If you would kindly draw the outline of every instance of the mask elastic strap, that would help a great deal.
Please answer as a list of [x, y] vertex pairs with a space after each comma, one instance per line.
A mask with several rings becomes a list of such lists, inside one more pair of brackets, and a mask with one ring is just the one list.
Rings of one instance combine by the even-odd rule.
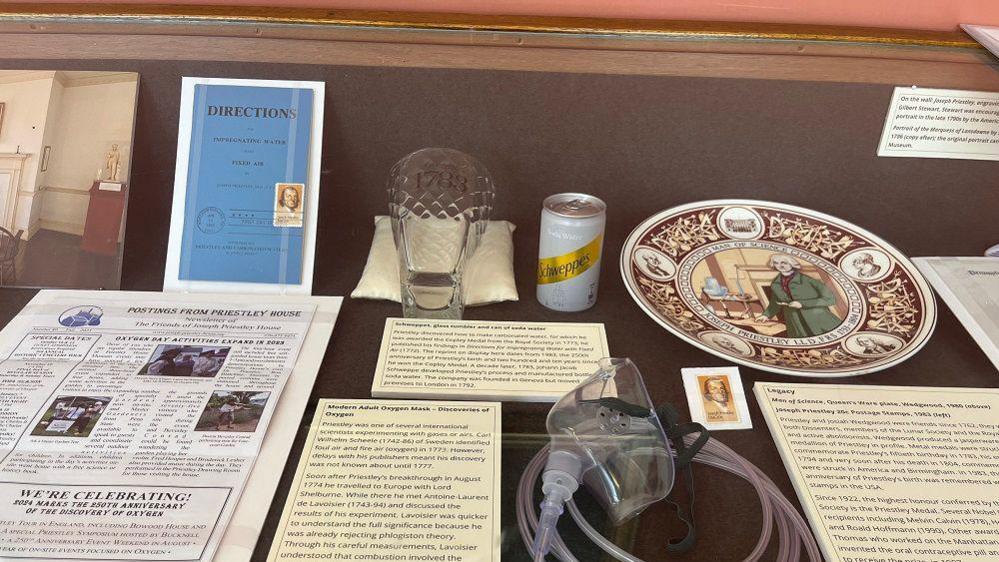
[[[692, 461], [694, 457], [708, 440], [710, 436], [708, 430], [699, 423], [693, 422], [679, 424], [679, 413], [669, 404], [664, 404], [657, 409], [657, 414], [667, 436], [673, 444], [677, 453], [675, 464], [677, 476], [684, 481], [685, 497], [679, 499], [677, 491], [680, 486], [675, 486], [665, 500], [675, 508], [678, 518], [687, 526], [687, 533], [681, 538], [670, 538], [665, 550], [670, 553], [686, 553], [694, 546], [696, 539], [696, 530], [692, 509], [695, 496], [694, 491]], [[685, 445], [683, 437], [692, 433], [699, 433], [698, 437], [689, 446]]]

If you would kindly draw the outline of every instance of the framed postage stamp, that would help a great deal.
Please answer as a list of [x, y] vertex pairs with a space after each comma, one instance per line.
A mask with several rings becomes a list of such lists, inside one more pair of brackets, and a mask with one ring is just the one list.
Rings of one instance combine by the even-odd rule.
[[305, 185], [301, 183], [276, 183], [274, 189], [275, 193], [273, 227], [288, 227], [299, 228], [303, 227]]
[[717, 367], [713, 368], [682, 368], [682, 377], [692, 420], [700, 423], [710, 430], [751, 429], [752, 425], [744, 391], [737, 367]]

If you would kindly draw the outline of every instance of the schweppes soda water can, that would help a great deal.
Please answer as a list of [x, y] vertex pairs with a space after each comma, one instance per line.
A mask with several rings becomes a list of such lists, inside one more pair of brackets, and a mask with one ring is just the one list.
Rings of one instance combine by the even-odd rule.
[[578, 193], [564, 193], [550, 196], [544, 200], [541, 220], [537, 282], [537, 297], [540, 303], [550, 309], [569, 312], [580, 311], [590, 308], [596, 302], [606, 218], [606, 204], [594, 196]]

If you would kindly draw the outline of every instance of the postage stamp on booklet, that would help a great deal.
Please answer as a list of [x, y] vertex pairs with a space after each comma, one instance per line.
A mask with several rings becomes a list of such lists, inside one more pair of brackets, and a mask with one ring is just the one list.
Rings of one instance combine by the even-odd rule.
[[298, 183], [275, 183], [274, 211], [273, 226], [278, 227], [302, 227], [304, 220], [304, 184]]

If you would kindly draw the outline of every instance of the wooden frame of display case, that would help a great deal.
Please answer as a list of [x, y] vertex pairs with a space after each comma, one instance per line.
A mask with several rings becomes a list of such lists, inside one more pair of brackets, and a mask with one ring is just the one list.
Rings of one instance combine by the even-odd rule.
[[[913, 255], [976, 255], [994, 243], [995, 163], [877, 158], [876, 147], [893, 85], [999, 91], [999, 61], [962, 33], [790, 25], [489, 16], [230, 7], [0, 4], [0, 55], [11, 69], [124, 70], [140, 73], [140, 90], [122, 283], [125, 289], [156, 290], [162, 287], [182, 76], [218, 76], [321, 80], [328, 83], [315, 294], [348, 294], [360, 276], [371, 240], [371, 216], [386, 213], [384, 179], [393, 162], [413, 149], [439, 142], [476, 153], [502, 185], [494, 216], [516, 223], [514, 270], [521, 301], [466, 310], [469, 319], [604, 322], [613, 353], [633, 357], [643, 370], [652, 396], [682, 404], [678, 367], [717, 365], [720, 360], [664, 332], [633, 304], [617, 274], [617, 254], [629, 230], [654, 211], [692, 200], [740, 197], [783, 201], [814, 208], [870, 228]], [[569, 316], [544, 309], [533, 299], [541, 200], [557, 191], [586, 191], [608, 201], [608, 220], [599, 300], [592, 310]], [[367, 396], [385, 317], [400, 315], [397, 303], [347, 300], [312, 396]], [[874, 384], [939, 385], [944, 372], [959, 386], [996, 386], [994, 370], [954, 317], [942, 312], [937, 332], [924, 351], [901, 366], [864, 378]], [[698, 484], [699, 505], [726, 505], [725, 513], [710, 514], [733, 536], [699, 545], [698, 560], [728, 559], [755, 543], [757, 530], [744, 514], [758, 512], [758, 501], [749, 488], [718, 486], [706, 479]], [[509, 403], [504, 404], [504, 520], [512, 510], [512, 488], [525, 463], [543, 441], [545, 405]], [[783, 492], [795, 502], [790, 480], [752, 399], [758, 426], [751, 432], [728, 432], [723, 439], [772, 477]], [[643, 524], [661, 535], [667, 524], [664, 507], [616, 530], [618, 541], [658, 560], [662, 537], [640, 532]], [[253, 558], [264, 560], [284, 503], [284, 492], [278, 491]], [[0, 292], [0, 319], [12, 317], [31, 295]], [[777, 376], [744, 368], [745, 386]], [[302, 431], [285, 468], [287, 481], [301, 451]], [[515, 541], [508, 541], [510, 559], [524, 559], [526, 551]]]
[[29, 4], [0, 4], [0, 31], [8, 58], [60, 59], [69, 51], [77, 58], [131, 58], [177, 60], [211, 60], [492, 69], [781, 79], [873, 83], [914, 83], [919, 85], [970, 88], [999, 87], [996, 60], [963, 32], [945, 32], [750, 23], [726, 23], [499, 16], [232, 7]]

